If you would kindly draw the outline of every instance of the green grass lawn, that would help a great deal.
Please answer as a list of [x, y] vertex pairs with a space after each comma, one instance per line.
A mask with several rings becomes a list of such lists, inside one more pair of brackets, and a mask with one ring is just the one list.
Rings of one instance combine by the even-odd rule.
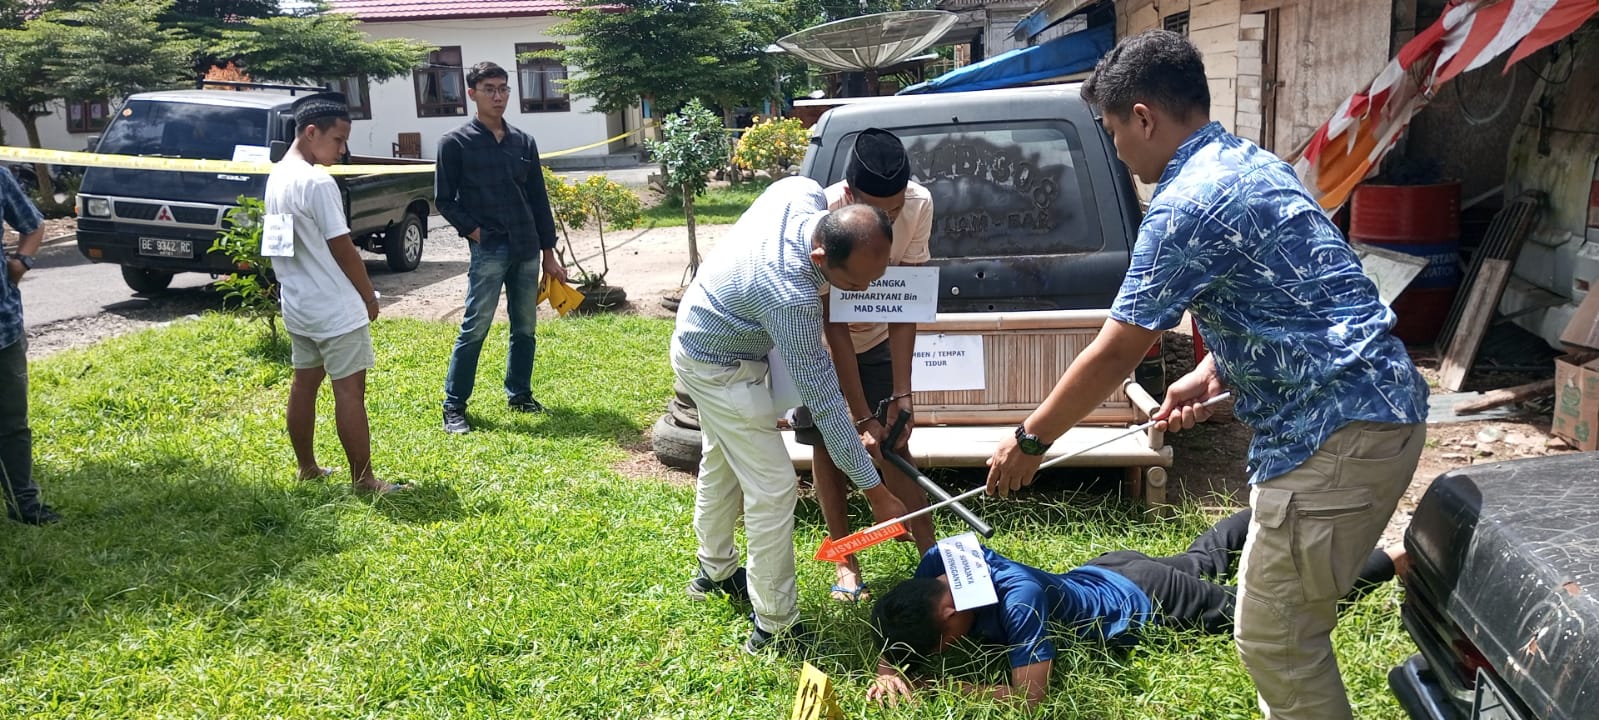
[[[739, 217], [771, 183], [769, 179], [759, 178], [731, 185], [713, 187], [695, 201], [696, 224], [733, 224]], [[680, 227], [686, 224], [683, 208], [679, 203], [664, 201], [645, 210], [642, 225], [646, 227]]]
[[[32, 408], [40, 482], [67, 521], [42, 529], [0, 523], [0, 717], [131, 718], [779, 718], [789, 713], [800, 667], [796, 658], [746, 656], [736, 647], [749, 631], [745, 611], [723, 600], [690, 604], [682, 590], [693, 569], [692, 490], [682, 477], [630, 479], [612, 469], [635, 447], [671, 392], [667, 321], [614, 317], [542, 322], [535, 388], [550, 413], [514, 415], [499, 401], [506, 337], [500, 327], [485, 349], [472, 435], [449, 437], [438, 430], [440, 387], [454, 327], [385, 319], [374, 328], [379, 366], [368, 378], [376, 466], [381, 476], [418, 485], [408, 497], [370, 501], [351, 496], [346, 479], [298, 483], [281, 418], [289, 378], [284, 349], [259, 342], [259, 326], [212, 315], [45, 359], [33, 365]], [[1245, 718], [1254, 714], [1250, 684], [1227, 639], [1158, 631], [1134, 652], [1070, 647], [1056, 666], [1050, 699], [1038, 718]], [[1000, 531], [991, 544], [1018, 559], [1061, 570], [1112, 547], [1176, 552], [1204, 522], [1196, 513], [1170, 523], [1144, 522], [1127, 506], [1097, 497], [1048, 490], [982, 506]], [[825, 633], [817, 665], [836, 680], [847, 717], [1028, 717], [1016, 708], [935, 692], [914, 709], [878, 710], [863, 700], [873, 653], [863, 608], [830, 602], [831, 567], [808, 559], [825, 533], [815, 504], [803, 499], [796, 528], [802, 612]], [[1400, 718], [1384, 686], [1384, 671], [1409, 652], [1395, 610], [1398, 590], [1383, 590], [1347, 613], [1337, 638], [1359, 718]], [[891, 542], [863, 553], [869, 581], [880, 592], [915, 567], [910, 545]], [[954, 657], [946, 669], [961, 679], [989, 681], [1003, 677], [997, 661]], [[324, 389], [317, 446], [324, 464], [343, 466]], [[941, 532], [962, 531], [944, 515]]]

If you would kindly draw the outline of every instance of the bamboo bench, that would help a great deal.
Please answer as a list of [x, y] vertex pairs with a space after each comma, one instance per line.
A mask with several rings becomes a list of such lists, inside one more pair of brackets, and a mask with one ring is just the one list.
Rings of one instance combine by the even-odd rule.
[[[934, 322], [918, 324], [918, 334], [979, 335], [983, 337], [985, 390], [915, 392], [916, 422], [907, 459], [923, 468], [984, 466], [999, 443], [1042, 402], [1075, 357], [1091, 343], [1110, 314], [1103, 310], [1077, 310], [939, 314]], [[1077, 456], [1057, 466], [1124, 468], [1124, 491], [1154, 507], [1165, 506], [1167, 471], [1173, 455], [1161, 432], [1152, 429], [1125, 437]], [[1099, 442], [1148, 419], [1160, 404], [1130, 377], [1080, 424], [1058, 440], [1046, 454], [1046, 458], [1059, 457]], [[798, 470], [810, 470], [813, 448], [794, 441], [792, 432], [783, 433], [790, 457]]]

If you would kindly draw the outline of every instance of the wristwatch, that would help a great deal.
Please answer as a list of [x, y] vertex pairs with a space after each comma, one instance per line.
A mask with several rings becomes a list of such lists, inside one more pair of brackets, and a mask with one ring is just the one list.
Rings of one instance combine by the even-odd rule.
[[1015, 436], [1020, 450], [1025, 454], [1035, 456], [1043, 455], [1051, 447], [1052, 443], [1042, 442], [1038, 436], [1027, 432], [1024, 425], [1018, 425], [1015, 431]]
[[19, 252], [11, 252], [9, 257], [18, 261], [22, 264], [25, 270], [31, 271], [35, 265], [35, 257]]

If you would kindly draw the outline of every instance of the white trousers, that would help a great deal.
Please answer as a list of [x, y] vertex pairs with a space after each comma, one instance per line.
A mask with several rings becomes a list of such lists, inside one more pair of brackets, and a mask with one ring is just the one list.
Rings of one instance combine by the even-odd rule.
[[712, 581], [728, 578], [739, 566], [734, 530], [741, 511], [744, 517], [748, 555], [747, 574], [751, 601], [759, 628], [776, 633], [794, 624], [798, 618], [793, 531], [798, 480], [775, 422], [777, 417], [767, 383], [768, 367], [764, 361], [741, 361], [735, 366], [710, 365], [687, 357], [673, 340], [671, 360], [675, 372], [698, 408], [703, 452], [697, 485], [693, 523], [698, 542], [697, 556], [701, 569]]

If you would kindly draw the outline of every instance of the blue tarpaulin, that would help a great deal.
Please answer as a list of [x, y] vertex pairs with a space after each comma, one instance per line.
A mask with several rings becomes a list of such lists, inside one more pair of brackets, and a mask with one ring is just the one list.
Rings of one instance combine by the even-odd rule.
[[1115, 23], [1105, 23], [1034, 46], [1013, 50], [975, 64], [960, 68], [901, 90], [899, 95], [980, 90], [1014, 86], [1058, 77], [1092, 69], [1100, 57], [1114, 46]]

